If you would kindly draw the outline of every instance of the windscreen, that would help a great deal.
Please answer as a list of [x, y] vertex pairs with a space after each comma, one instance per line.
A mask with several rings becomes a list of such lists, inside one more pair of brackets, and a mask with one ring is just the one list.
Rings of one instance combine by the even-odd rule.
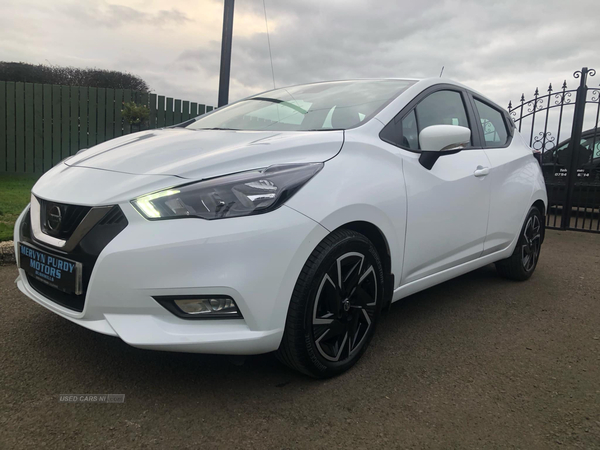
[[352, 128], [369, 119], [402, 92], [416, 82], [408, 80], [355, 80], [317, 83], [278, 89], [244, 99], [201, 117], [186, 127], [193, 130], [208, 129], [258, 130], [310, 131]]

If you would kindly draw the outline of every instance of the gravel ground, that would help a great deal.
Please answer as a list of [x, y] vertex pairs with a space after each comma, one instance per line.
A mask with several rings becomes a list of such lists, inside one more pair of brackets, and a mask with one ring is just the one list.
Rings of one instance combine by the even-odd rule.
[[[58, 317], [21, 295], [14, 286], [15, 267], [0, 267], [0, 296], [3, 306], [0, 323], [0, 449], [52, 447], [57, 448], [354, 448], [600, 448], [600, 235], [549, 231], [536, 274], [524, 284], [500, 279], [491, 265], [396, 303], [382, 323], [368, 351], [353, 371], [325, 382], [308, 379], [281, 366], [270, 354], [250, 358], [241, 366], [232, 364], [224, 357], [153, 352], [131, 348], [116, 338], [98, 335]], [[114, 393], [126, 395], [124, 404], [75, 404], [58, 402], [59, 394]]]

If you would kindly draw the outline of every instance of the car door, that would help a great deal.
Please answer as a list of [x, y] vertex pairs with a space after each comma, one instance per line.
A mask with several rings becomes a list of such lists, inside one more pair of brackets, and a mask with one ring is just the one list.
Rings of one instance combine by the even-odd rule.
[[[452, 85], [439, 85], [425, 91], [412, 102], [393, 120], [394, 132], [384, 132], [382, 138], [388, 141], [396, 139], [396, 145], [405, 150], [403, 169], [407, 193], [407, 221], [402, 278], [402, 285], [476, 259], [481, 255], [486, 234], [489, 208], [490, 185], [487, 175], [490, 163], [480, 144], [480, 135], [473, 131], [474, 116], [466, 92]], [[420, 163], [419, 133], [428, 126], [441, 124], [465, 126], [472, 129], [471, 144], [461, 152], [440, 156], [429, 170]]]
[[570, 139], [557, 147], [544, 150], [542, 156], [541, 167], [547, 190], [549, 205], [564, 204], [566, 193], [567, 176], [568, 170], [569, 151]]
[[469, 94], [477, 118], [478, 130], [482, 138], [482, 143], [491, 165], [489, 179], [491, 192], [490, 197], [490, 212], [487, 236], [484, 246], [483, 256], [505, 249], [512, 243], [520, 231], [523, 224], [524, 216], [529, 211], [533, 185], [533, 181], [539, 174], [539, 163], [533, 156], [532, 150], [528, 147], [520, 136], [513, 138], [514, 126], [504, 111], [485, 99], [473, 94]]
[[585, 132], [580, 142], [577, 154], [578, 159], [572, 204], [575, 207], [597, 209], [600, 205], [600, 184], [597, 182], [600, 181], [600, 136], [593, 133]]

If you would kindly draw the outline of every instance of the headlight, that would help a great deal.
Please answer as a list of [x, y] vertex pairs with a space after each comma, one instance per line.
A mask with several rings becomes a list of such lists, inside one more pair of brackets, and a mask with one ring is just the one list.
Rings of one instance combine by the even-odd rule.
[[141, 196], [132, 201], [135, 208], [146, 218], [152, 220], [191, 217], [198, 217], [210, 220], [251, 215], [263, 213], [276, 209], [292, 196], [323, 167], [322, 163], [275, 165], [265, 169], [243, 172], [176, 187]]

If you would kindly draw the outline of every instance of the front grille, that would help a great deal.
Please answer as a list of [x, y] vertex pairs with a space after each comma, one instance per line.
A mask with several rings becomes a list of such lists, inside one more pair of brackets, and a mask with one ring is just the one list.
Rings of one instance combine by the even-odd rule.
[[44, 233], [50, 236], [60, 239], [65, 240], [69, 239], [72, 234], [77, 227], [90, 210], [91, 207], [75, 205], [69, 205], [38, 199], [40, 203], [40, 210], [41, 228]]
[[66, 293], [44, 283], [27, 274], [27, 279], [32, 288], [45, 297], [58, 304], [72, 310], [82, 312], [84, 305], [88, 287], [92, 272], [98, 257], [107, 244], [113, 239], [128, 225], [128, 221], [119, 206], [115, 205], [83, 238], [71, 252], [65, 252], [57, 250], [34, 238], [31, 229], [31, 219], [28, 211], [21, 224], [20, 234], [22, 242], [31, 244], [51, 253], [82, 263], [82, 294]]

